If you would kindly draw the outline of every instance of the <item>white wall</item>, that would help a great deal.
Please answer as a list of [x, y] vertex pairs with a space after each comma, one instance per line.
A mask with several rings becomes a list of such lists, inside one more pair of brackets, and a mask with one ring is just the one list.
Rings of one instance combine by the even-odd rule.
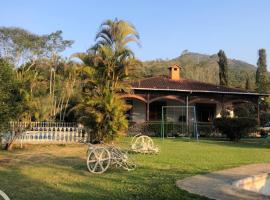
[[146, 116], [146, 104], [140, 101], [134, 100], [133, 101], [132, 116], [132, 120], [133, 122], [140, 123], [145, 122]]

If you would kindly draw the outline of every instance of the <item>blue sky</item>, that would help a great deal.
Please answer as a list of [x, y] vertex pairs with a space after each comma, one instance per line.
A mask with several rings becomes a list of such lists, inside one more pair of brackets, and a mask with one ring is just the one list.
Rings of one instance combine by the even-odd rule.
[[184, 0], [116, 0], [108, 1], [78, 0], [0, 0], [1, 5], [0, 18], [0, 26], [16, 26], [24, 28], [32, 32], [40, 34], [46, 34], [58, 30], [63, 30], [65, 38], [74, 40], [75, 42], [72, 48], [63, 53], [67, 56], [75, 52], [79, 52], [84, 51], [94, 43], [94, 38], [99, 26], [102, 21], [115, 18], [128, 20], [134, 24], [141, 36], [141, 47], [131, 46], [140, 60], [149, 60], [159, 58], [173, 58], [179, 56], [183, 50], [187, 49], [189, 51], [210, 54], [214, 54], [220, 49], [224, 49], [228, 57], [243, 60], [253, 64], [257, 63], [257, 50], [260, 48], [265, 48], [270, 57], [270, 1], [266, 0]]

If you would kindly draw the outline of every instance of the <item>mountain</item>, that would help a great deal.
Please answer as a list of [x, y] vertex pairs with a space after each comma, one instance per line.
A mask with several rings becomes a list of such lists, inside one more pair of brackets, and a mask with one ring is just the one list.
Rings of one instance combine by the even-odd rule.
[[[168, 67], [174, 64], [178, 64], [182, 67], [181, 72], [181, 77], [188, 78], [215, 84], [219, 84], [219, 76], [218, 57], [216, 54], [212, 55], [208, 55], [190, 52], [187, 52], [176, 58], [165, 60], [159, 59], [151, 61], [147, 61], [143, 62], [142, 67], [133, 69], [132, 78], [135, 79], [160, 75], [168, 75]], [[251, 87], [255, 89], [255, 78], [256, 68], [255, 66], [240, 60], [228, 59], [229, 75], [229, 83], [231, 87], [245, 88], [246, 77], [248, 76], [250, 79]]]

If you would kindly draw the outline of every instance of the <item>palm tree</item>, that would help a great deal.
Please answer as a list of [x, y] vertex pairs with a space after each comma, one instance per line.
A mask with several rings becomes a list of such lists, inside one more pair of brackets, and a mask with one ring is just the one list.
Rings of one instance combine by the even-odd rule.
[[97, 66], [102, 74], [102, 78], [111, 89], [117, 88], [119, 81], [121, 81], [128, 76], [128, 72], [129, 68], [140, 63], [135, 57], [134, 52], [127, 46], [131, 43], [135, 43], [139, 45], [139, 35], [137, 31], [133, 25], [123, 20], [114, 19], [116, 20], [107, 20], [101, 24], [100, 29], [96, 36], [96, 44], [92, 48], [88, 50], [88, 53], [94, 55], [94, 60], [97, 64]]
[[114, 20], [107, 20], [101, 24], [99, 31], [96, 36], [96, 44], [85, 53], [76, 54], [75, 56], [81, 59], [83, 63], [82, 72], [84, 79], [84, 97], [81, 102], [75, 108], [81, 116], [80, 118], [81, 122], [93, 130], [93, 136], [96, 140], [111, 139], [117, 134], [124, 131], [127, 127], [127, 121], [124, 114], [128, 107], [119, 97], [118, 93], [123, 90], [128, 89], [128, 85], [122, 81], [128, 77], [128, 71], [130, 67], [136, 66], [141, 63], [136, 59], [134, 54], [131, 49], [129, 49], [128, 44], [132, 42], [139, 44], [139, 36], [134, 26], [125, 21], [116, 19]]

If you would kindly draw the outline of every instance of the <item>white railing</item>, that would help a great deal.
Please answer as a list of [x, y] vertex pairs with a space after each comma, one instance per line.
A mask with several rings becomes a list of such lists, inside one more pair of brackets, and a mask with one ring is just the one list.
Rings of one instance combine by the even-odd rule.
[[22, 129], [22, 133], [17, 137], [17, 142], [20, 142], [21, 144], [26, 143], [32, 143], [30, 144], [39, 143], [71, 143], [86, 142], [88, 137], [88, 134], [84, 131], [84, 127], [75, 123], [65, 123], [59, 122], [61, 123], [53, 122], [27, 122], [29, 123], [23, 122], [11, 122], [11, 128], [16, 129], [14, 128], [19, 127]]

